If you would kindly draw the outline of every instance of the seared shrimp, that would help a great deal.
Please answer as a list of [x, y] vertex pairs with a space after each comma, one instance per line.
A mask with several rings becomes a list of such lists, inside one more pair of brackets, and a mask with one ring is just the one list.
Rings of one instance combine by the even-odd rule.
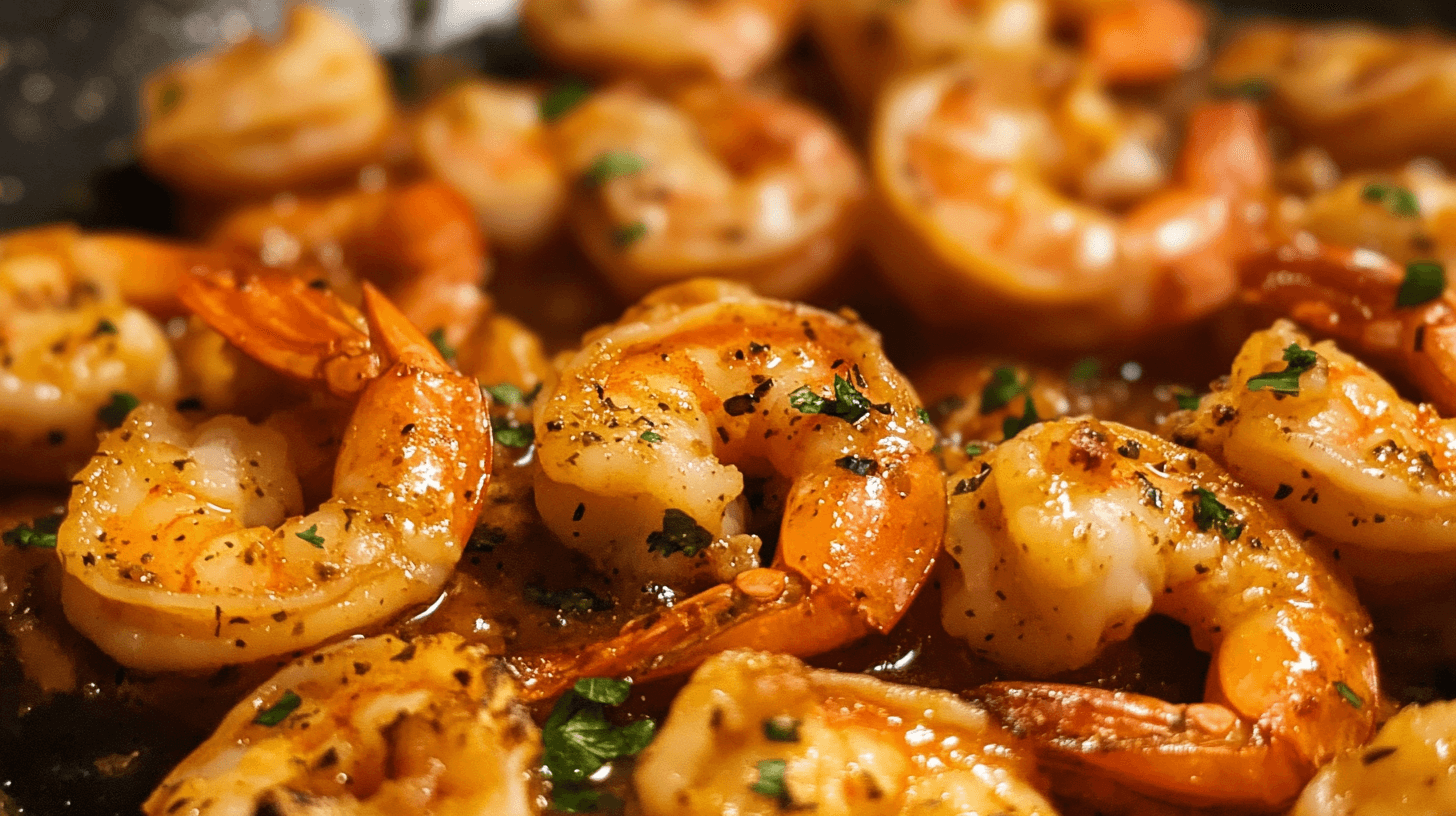
[[[490, 430], [476, 381], [455, 373], [425, 337], [366, 283], [365, 292], [370, 331], [367, 337], [330, 313], [332, 298], [283, 275], [248, 277], [216, 273], [184, 282], [182, 297], [239, 346], [287, 372], [310, 374], [339, 393], [357, 392], [357, 401], [339, 447], [331, 498], [306, 516], [289, 449], [278, 432], [235, 417], [217, 417], [195, 425], [163, 406], [143, 405], [102, 441], [100, 450], [78, 477], [56, 547], [66, 570], [63, 599], [71, 623], [119, 662], [137, 668], [195, 670], [246, 662], [311, 646], [336, 635], [358, 630], [435, 596], [452, 570], [475, 523], [491, 461]], [[327, 359], [333, 353], [378, 356], [385, 368], [372, 378], [355, 365]], [[333, 341], [310, 347], [299, 340]]]
[[480, 80], [461, 81], [435, 97], [412, 119], [413, 144], [419, 160], [432, 175], [448, 184], [468, 200], [485, 235], [494, 244], [510, 250], [530, 249], [552, 235], [559, 222], [565, 198], [565, 183], [549, 145], [541, 110], [541, 96], [527, 88]]
[[[1375, 372], [1328, 341], [1313, 343], [1286, 320], [1251, 336], [1241, 350], [1226, 381], [1203, 400], [1197, 412], [1174, 417], [1172, 438], [1210, 453], [1243, 482], [1271, 496], [1290, 519], [1338, 545], [1343, 563], [1356, 577], [1382, 584], [1397, 580], [1447, 581], [1456, 571], [1456, 422], [1438, 416], [1430, 406], [1409, 403]], [[1305, 366], [1289, 362], [1291, 347], [1307, 354]], [[1275, 388], [1260, 384], [1271, 380], [1270, 372], [1281, 373]]]
[[[583, 552], [602, 569], [645, 583], [655, 581], [690, 590], [718, 586], [625, 628], [621, 637], [555, 664], [568, 677], [681, 671], [714, 651], [747, 644], [806, 656], [895, 625], [919, 589], [938, 552], [944, 519], [943, 487], [930, 449], [934, 436], [909, 385], [884, 357], [875, 334], [857, 321], [798, 305], [756, 297], [740, 286], [702, 281], [658, 291], [616, 325], [600, 331], [561, 368], [560, 382], [538, 400], [535, 427], [540, 465], [535, 498], [545, 524], [565, 543]], [[771, 568], [749, 526], [745, 479], [765, 479], [763, 504], [783, 511]]]
[[147, 816], [323, 813], [356, 816], [411, 813], [462, 816], [522, 816], [539, 812], [531, 779], [542, 744], [534, 722], [516, 697], [515, 684], [502, 663], [450, 633], [404, 641], [388, 636], [346, 641], [293, 661], [230, 711], [213, 735], [170, 773], [142, 807]]
[[707, 4], [683, 0], [528, 0], [521, 7], [522, 22], [531, 39], [552, 61], [569, 69], [607, 77], [638, 77], [660, 82], [692, 78], [746, 80], [780, 53], [796, 30], [803, 0], [726, 0]]
[[1326, 765], [1304, 790], [1289, 816], [1440, 816], [1456, 809], [1456, 756], [1452, 756], [1456, 738], [1456, 702], [1447, 701], [1423, 706], [1408, 706], [1384, 724], [1372, 742]]
[[975, 692], [1013, 731], [1031, 738], [1051, 761], [1104, 773], [1138, 791], [1188, 804], [1276, 807], [1291, 801], [1320, 765], [1371, 737], [1381, 700], [1367, 617], [1348, 585], [1325, 558], [1289, 531], [1280, 515], [1201, 453], [1187, 451], [1161, 438], [1112, 423], [1067, 419], [1036, 425], [951, 476], [947, 557], [939, 574], [943, 595], [942, 624], [980, 653], [1013, 670], [1042, 675], [1087, 664], [1109, 640], [1127, 638], [1136, 622], [1157, 612], [1189, 625], [1196, 646], [1213, 654], [1203, 704], [1177, 705], [1141, 695], [1050, 683], [997, 683]]
[[1274, 114], [1294, 132], [1295, 137], [1319, 145], [1346, 166], [1385, 168], [1424, 155], [1448, 161], [1456, 156], [1449, 135], [1456, 122], [1456, 42], [1430, 31], [1389, 31], [1366, 25], [1345, 23], [1313, 25], [1307, 23], [1263, 22], [1243, 27], [1219, 53], [1214, 63], [1213, 80], [1229, 85], [1247, 85], [1269, 93]]
[[593, 95], [559, 123], [556, 134], [560, 157], [569, 176], [580, 180], [568, 214], [579, 244], [621, 292], [635, 298], [656, 286], [701, 275], [714, 275], [740, 280], [773, 297], [803, 296], [833, 273], [852, 244], [864, 186], [857, 159], [829, 121], [797, 103], [732, 87], [699, 86], [678, 94], [673, 105], [624, 87]]
[[395, 112], [384, 65], [365, 40], [349, 26], [318, 7], [301, 3], [291, 8], [282, 37], [273, 44], [255, 35], [223, 51], [167, 67], [148, 78], [142, 93], [143, 122], [137, 142], [142, 163], [161, 178], [188, 191], [223, 200], [265, 194], [340, 178], [377, 157], [389, 133]]
[[638, 760], [634, 778], [644, 816], [692, 816], [696, 814], [771, 814], [808, 809], [821, 816], [916, 814], [1016, 814], [1052, 816], [1055, 812], [1046, 799], [1034, 760], [987, 713], [946, 692], [886, 683], [866, 676], [811, 669], [792, 657], [746, 651], [721, 654], [704, 663], [675, 698], [665, 724]]
[[[1176, 182], [1165, 189], [1165, 171], [1132, 114], [1116, 109], [1085, 68], [1064, 80], [1047, 80], [1054, 72], [995, 71], [977, 64], [961, 64], [905, 78], [885, 91], [872, 138], [871, 157], [880, 213], [870, 244], [892, 283], [923, 319], [941, 325], [987, 324], [1030, 344], [1071, 346], [1137, 334], [1207, 314], [1231, 299], [1238, 287], [1237, 261], [1260, 241], [1264, 210], [1258, 203], [1269, 183], [1270, 160], [1256, 108], [1242, 101], [1203, 105], [1192, 113]], [[1141, 200], [1132, 211], [1121, 217], [1094, 204], [1114, 200]], [[1080, 186], [1085, 203], [1059, 191], [1064, 184]]]
[[461, 342], [487, 305], [483, 289], [488, 273], [484, 244], [468, 204], [456, 193], [438, 181], [421, 181], [398, 187], [362, 189], [318, 197], [279, 196], [270, 202], [243, 207], [230, 213], [210, 232], [210, 244], [245, 251], [272, 267], [297, 267], [304, 276], [324, 271], [324, 279], [347, 290], [358, 285], [354, 274], [377, 284], [415, 325], [430, 333], [439, 330], [450, 344]]

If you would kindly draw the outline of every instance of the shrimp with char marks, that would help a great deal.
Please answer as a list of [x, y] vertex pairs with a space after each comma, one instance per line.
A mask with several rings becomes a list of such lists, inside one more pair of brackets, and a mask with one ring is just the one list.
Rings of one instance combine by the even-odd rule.
[[993, 683], [972, 693], [1014, 731], [1034, 741], [1047, 760], [1107, 776], [1138, 792], [1187, 804], [1274, 808], [1289, 804], [1320, 765], [1371, 737], [1382, 702], [1367, 617], [1346, 580], [1320, 552], [1291, 533], [1280, 514], [1201, 453], [1189, 451], [1152, 434], [1093, 420], [1064, 419], [1035, 425], [947, 478], [951, 504], [945, 559], [938, 574], [943, 592], [942, 624], [976, 651], [1013, 670], [1039, 676], [1087, 664], [1109, 640], [1126, 638], [1141, 619], [1158, 612], [1189, 625], [1195, 646], [1212, 654], [1203, 703], [1180, 705], [1143, 695], [1044, 682]]
[[439, 816], [528, 816], [539, 812], [532, 776], [541, 745], [538, 730], [516, 694], [515, 685], [503, 663], [451, 633], [403, 641], [391, 636], [346, 641], [294, 660], [230, 711], [212, 735], [162, 781], [142, 809], [149, 816], [241, 816], [268, 813], [290, 816], [325, 813], [364, 816], [411, 813]]
[[428, 340], [369, 285], [364, 290], [369, 332], [353, 327], [339, 301], [284, 274], [215, 270], [184, 280], [182, 298], [239, 346], [286, 373], [299, 374], [356, 400], [334, 465], [333, 496], [306, 516], [288, 448], [279, 432], [224, 415], [195, 425], [163, 406], [143, 405], [107, 437], [77, 481], [56, 544], [66, 572], [63, 589], [65, 612], [75, 627], [123, 665], [152, 670], [201, 670], [288, 653], [387, 619], [404, 608], [433, 599], [448, 578], [476, 521], [491, 463], [491, 435], [479, 385], [451, 370]]
[[811, 669], [793, 657], [736, 650], [708, 659], [676, 697], [665, 724], [638, 760], [634, 777], [644, 816], [693, 816], [697, 814], [770, 814], [803, 810], [827, 816], [1004, 814], [1054, 816], [1032, 754], [982, 710], [947, 692], [886, 683], [871, 677]]

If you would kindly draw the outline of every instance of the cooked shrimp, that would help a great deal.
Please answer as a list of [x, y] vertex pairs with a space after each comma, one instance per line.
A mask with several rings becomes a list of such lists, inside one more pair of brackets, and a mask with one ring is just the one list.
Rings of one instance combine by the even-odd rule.
[[1456, 756], [1452, 756], [1456, 738], [1456, 701], [1419, 706], [1411, 705], [1386, 722], [1370, 743], [1327, 764], [1305, 789], [1290, 816], [1440, 816], [1456, 809]]
[[532, 41], [554, 62], [569, 69], [606, 77], [638, 77], [661, 82], [692, 78], [745, 80], [774, 59], [784, 48], [795, 31], [804, 0], [727, 0], [707, 4], [681, 0], [527, 0], [521, 7], [521, 20]]
[[561, 120], [555, 136], [567, 175], [582, 179], [569, 209], [570, 223], [581, 246], [620, 291], [635, 298], [656, 286], [701, 275], [717, 275], [747, 282], [766, 295], [799, 297], [825, 281], [852, 246], [863, 192], [863, 178], [853, 153], [829, 121], [795, 102], [734, 88], [699, 86], [680, 93], [672, 105], [624, 87], [595, 94]]
[[1456, 261], [1456, 182], [1428, 164], [1413, 163], [1394, 173], [1352, 173], [1331, 188], [1313, 195], [1298, 208], [1290, 231], [1306, 231], [1323, 243], [1378, 252], [1399, 263], [1417, 260]]
[[[304, 649], [336, 635], [357, 630], [435, 596], [452, 570], [475, 523], [490, 465], [490, 434], [478, 384], [455, 373], [426, 339], [369, 285], [365, 289], [370, 335], [338, 325], [329, 296], [284, 275], [215, 274], [186, 279], [181, 296], [240, 347], [288, 372], [310, 374], [340, 393], [359, 392], [340, 445], [331, 498], [306, 516], [288, 448], [279, 432], [224, 415], [195, 425], [165, 407], [144, 404], [102, 441], [100, 450], [78, 477], [57, 541], [66, 572], [63, 599], [71, 623], [121, 663], [143, 669], [205, 669]], [[311, 348], [299, 339], [333, 340], [356, 353], [380, 357], [385, 369], [372, 379], [328, 356], [339, 350], [327, 341]]]
[[1190, 452], [1156, 436], [1112, 423], [1068, 419], [1037, 424], [951, 476], [947, 558], [939, 574], [943, 595], [942, 624], [978, 652], [1015, 671], [1042, 675], [1087, 664], [1109, 640], [1123, 639], [1149, 613], [1165, 614], [1190, 626], [1195, 645], [1213, 654], [1203, 704], [1175, 705], [1148, 696], [1053, 683], [997, 683], [975, 692], [1013, 731], [1033, 739], [1049, 760], [1109, 775], [1134, 790], [1184, 803], [1273, 808], [1290, 802], [1320, 764], [1371, 737], [1381, 702], [1368, 618], [1342, 576], [1318, 553], [1289, 531], [1279, 514], [1202, 454]]
[[[743, 643], [806, 656], [874, 631], [887, 631], [900, 618], [922, 584], [938, 551], [943, 525], [943, 492], [931, 447], [934, 436], [909, 385], [884, 357], [875, 334], [857, 321], [798, 305], [756, 297], [741, 286], [701, 281], [657, 291], [619, 323], [598, 332], [562, 368], [558, 385], [538, 399], [535, 426], [540, 468], [535, 499], [545, 524], [566, 544], [585, 553], [601, 569], [644, 584], [655, 581], [688, 590], [718, 586], [625, 628], [620, 638], [568, 658], [563, 672], [587, 676], [683, 670], [712, 652]], [[764, 505], [784, 508], [771, 568], [760, 569], [762, 540], [747, 528], [750, 503], [744, 487], [747, 479], [764, 479]]]
[[[1230, 376], [1193, 413], [1176, 416], [1171, 432], [1178, 442], [1195, 446], [1215, 457], [1243, 482], [1271, 496], [1293, 521], [1336, 544], [1346, 567], [1357, 577], [1384, 584], [1397, 580], [1440, 581], [1444, 586], [1456, 567], [1456, 429], [1456, 422], [1443, 419], [1429, 406], [1409, 403], [1375, 372], [1328, 341], [1314, 343], [1287, 321], [1279, 321], [1270, 329], [1252, 334], [1235, 360]], [[1277, 389], [1257, 388], [1255, 378], [1270, 372], [1298, 371], [1285, 352], [1291, 346], [1314, 353], [1304, 371], [1287, 375]]]
[[504, 665], [451, 633], [404, 641], [388, 636], [346, 641], [294, 660], [230, 711], [213, 735], [172, 771], [142, 807], [147, 816], [320, 813], [357, 815], [406, 813], [473, 816], [539, 813], [532, 778], [541, 747], [539, 734]]
[[492, 243], [508, 250], [528, 250], [551, 236], [558, 226], [565, 199], [565, 182], [548, 143], [539, 94], [527, 88], [482, 80], [465, 80], [436, 96], [414, 117], [412, 127], [413, 142], [418, 158], [432, 175], [450, 185], [470, 202], [482, 230]]
[[704, 663], [675, 699], [665, 724], [638, 760], [634, 779], [645, 816], [691, 816], [695, 814], [772, 814], [808, 809], [822, 816], [857, 814], [1027, 814], [1053, 815], [1033, 758], [985, 712], [946, 692], [891, 684], [865, 676], [811, 669], [792, 657], [747, 651], [722, 654]]
[[438, 181], [421, 181], [401, 186], [365, 189], [315, 197], [281, 196], [270, 202], [245, 206], [225, 216], [209, 235], [210, 244], [246, 251], [272, 267], [300, 267], [300, 274], [328, 273], [325, 280], [347, 289], [357, 285], [356, 275], [377, 284], [415, 325], [429, 332], [440, 330], [449, 343], [461, 342], [487, 305], [483, 289], [488, 275], [484, 244], [468, 205], [459, 195]]
[[1448, 160], [1456, 156], [1448, 136], [1456, 122], [1456, 42], [1430, 31], [1390, 31], [1353, 23], [1322, 24], [1262, 22], [1242, 28], [1221, 50], [1213, 65], [1213, 80], [1227, 84], [1246, 84], [1268, 92], [1273, 113], [1300, 139], [1320, 145], [1345, 166], [1384, 168], [1422, 155]]
[[142, 93], [143, 123], [137, 140], [142, 163], [161, 178], [186, 190], [223, 200], [265, 194], [342, 178], [378, 156], [389, 134], [394, 114], [385, 66], [366, 41], [344, 22], [315, 6], [301, 3], [289, 10], [284, 32], [276, 44], [255, 35], [223, 51], [164, 68], [148, 79]]
[[[872, 138], [871, 157], [881, 211], [870, 244], [890, 280], [922, 319], [941, 325], [987, 325], [1029, 344], [1071, 346], [1137, 334], [1207, 314], [1229, 300], [1238, 289], [1237, 263], [1259, 240], [1264, 210], [1257, 202], [1269, 184], [1270, 160], [1256, 108], [1242, 102], [1203, 105], [1192, 114], [1176, 183], [1168, 187], [1157, 155], [1128, 114], [1112, 105], [1087, 69], [1050, 83], [1042, 73], [993, 71], [970, 63], [908, 77], [887, 89]], [[1141, 200], [1124, 217], [1065, 195], [1061, 184], [1080, 185], [1085, 200]]]
[[1054, 0], [1051, 5], [1062, 17], [1071, 19], [1082, 31], [1082, 44], [1088, 59], [1106, 81], [1117, 83], [1146, 83], [1174, 78], [1191, 69], [1205, 54], [1205, 43], [1208, 25], [1205, 15], [1198, 6], [1185, 0]]

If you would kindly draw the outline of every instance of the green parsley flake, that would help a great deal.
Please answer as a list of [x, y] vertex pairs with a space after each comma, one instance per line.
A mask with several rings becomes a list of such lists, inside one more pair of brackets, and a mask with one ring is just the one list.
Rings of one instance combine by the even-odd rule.
[[879, 406], [874, 404], [843, 377], [836, 375], [833, 384], [834, 398], [826, 399], [816, 394], [807, 386], [802, 386], [789, 394], [790, 406], [804, 414], [822, 414], [839, 418], [853, 424], [867, 416], [872, 409], [887, 412], [888, 406]]
[[591, 701], [607, 705], [620, 705], [629, 698], [632, 683], [629, 679], [596, 678], [585, 678], [576, 682], [573, 687], [574, 692]]
[[1361, 709], [1364, 703], [1363, 699], [1346, 684], [1342, 681], [1335, 681], [1333, 685], [1338, 694], [1350, 705], [1356, 709]]
[[525, 597], [534, 603], [567, 614], [580, 614], [612, 610], [614, 606], [611, 600], [603, 598], [584, 588], [561, 590], [549, 590], [533, 584], [525, 586]]
[[1361, 198], [1369, 202], [1382, 204], [1390, 213], [1399, 217], [1418, 217], [1420, 213], [1418, 200], [1412, 191], [1399, 185], [1381, 182], [1373, 182], [1366, 185], [1361, 192]]
[[63, 518], [62, 514], [53, 514], [35, 518], [29, 525], [23, 524], [6, 531], [0, 539], [5, 545], [32, 548], [54, 549], [57, 545], [57, 532]]
[[973, 442], [965, 444], [964, 451], [967, 456], [972, 457], [979, 456], [984, 453], [984, 447], [978, 443]]
[[609, 792], [596, 790], [582, 785], [553, 785], [551, 810], [564, 813], [621, 813], [625, 805], [623, 800]]
[[548, 122], [556, 120], [581, 103], [591, 92], [590, 86], [578, 79], [569, 79], [558, 84], [542, 98], [539, 108], [541, 118]]
[[483, 390], [496, 402], [503, 405], [523, 405], [528, 402], [526, 394], [518, 387], [511, 383], [505, 382], [490, 386], [483, 386]]
[[1250, 391], [1268, 390], [1278, 393], [1294, 396], [1299, 395], [1299, 376], [1317, 365], [1318, 355], [1311, 350], [1301, 348], [1292, 342], [1283, 352], [1283, 359], [1287, 364], [1284, 370], [1276, 372], [1269, 372], [1251, 377], [1246, 385]]
[[982, 415], [988, 414], [1009, 404], [1013, 398], [1025, 391], [1027, 386], [1018, 379], [1016, 369], [1009, 366], [1003, 366], [993, 370], [991, 378], [983, 388], [981, 393], [979, 410]]
[[261, 712], [254, 718], [253, 722], [260, 725], [271, 727], [278, 725], [300, 706], [302, 701], [299, 695], [291, 690], [286, 690], [275, 704]]
[[713, 543], [713, 536], [686, 513], [673, 507], [665, 511], [662, 529], [648, 534], [647, 541], [649, 552], [657, 552], [666, 557], [679, 552], [688, 557], [693, 557]]
[[778, 716], [763, 720], [763, 732], [766, 739], [776, 742], [795, 743], [800, 741], [800, 732], [801, 720], [786, 716]]
[[118, 329], [114, 323], [110, 320], [102, 317], [98, 322], [93, 332], [93, 336], [114, 335], [118, 334]]
[[612, 234], [611, 239], [614, 246], [619, 249], [626, 249], [647, 235], [647, 227], [645, 223], [639, 221], [617, 228]]
[[1185, 390], [1180, 390], [1174, 393], [1174, 397], [1180, 410], [1197, 410], [1201, 401], [1201, 397], [1195, 393]]
[[449, 363], [453, 364], [457, 357], [457, 350], [449, 344], [445, 335], [444, 327], [440, 327], [435, 329], [428, 334], [428, 338], [444, 359]]
[[325, 538], [317, 534], [317, 523], [304, 531], [294, 534], [299, 538], [317, 548], [322, 549], [324, 546]]
[[751, 791], [760, 795], [777, 800], [780, 808], [786, 808], [791, 802], [785, 779], [787, 764], [786, 760], [780, 759], [768, 759], [757, 762], [758, 780], [749, 786]]
[[650, 444], [661, 442], [663, 438], [662, 436], [654, 431], [644, 431], [640, 436], [641, 440]]
[[1023, 414], [1019, 417], [1009, 416], [1003, 420], [1003, 435], [1005, 439], [1011, 439], [1025, 429], [1041, 421], [1036, 409], [1032, 396], [1028, 393], [1025, 397]]
[[640, 155], [626, 151], [609, 151], [599, 155], [585, 171], [584, 178], [590, 184], [601, 185], [614, 179], [638, 173], [647, 167], [646, 161]]
[[1411, 261], [1406, 266], [1404, 279], [1398, 291], [1396, 301], [1397, 307], [1407, 307], [1421, 305], [1441, 297], [1446, 287], [1446, 278], [1443, 265], [1432, 261]]
[[804, 414], [818, 414], [823, 412], [826, 400], [814, 393], [810, 386], [803, 386], [790, 393], [788, 399], [791, 407]]
[[531, 446], [534, 440], [534, 427], [528, 423], [521, 423], [509, 417], [492, 417], [492, 427], [495, 441], [508, 447], [517, 448], [526, 448]]
[[113, 429], [119, 427], [125, 420], [132, 410], [140, 405], [140, 400], [131, 393], [122, 391], [113, 391], [107, 404], [98, 409], [97, 414], [98, 420], [108, 427]]
[[1092, 382], [1099, 378], [1101, 369], [1100, 361], [1094, 357], [1088, 357], [1077, 361], [1071, 368], [1069, 374], [1069, 381], [1074, 384], [1084, 384]]
[[598, 803], [584, 783], [608, 761], [637, 754], [650, 742], [655, 732], [655, 722], [650, 719], [641, 719], [619, 727], [609, 722], [605, 715], [605, 706], [619, 704], [628, 698], [630, 682], [605, 678], [587, 678], [577, 682], [574, 687], [558, 700], [542, 728], [543, 762], [553, 784], [553, 809], [575, 812]]
[[923, 424], [931, 424], [931, 418], [929, 412], [924, 408], [922, 407], [917, 409], [917, 416]]
[[175, 109], [182, 99], [183, 93], [181, 86], [174, 82], [166, 85], [159, 93], [157, 108], [158, 115], [165, 115]]
[[1206, 531], [1213, 527], [1224, 538], [1229, 541], [1237, 540], [1245, 527], [1229, 509], [1220, 502], [1214, 493], [1206, 489], [1199, 487], [1192, 490], [1197, 499], [1193, 509], [1193, 518], [1200, 531]]

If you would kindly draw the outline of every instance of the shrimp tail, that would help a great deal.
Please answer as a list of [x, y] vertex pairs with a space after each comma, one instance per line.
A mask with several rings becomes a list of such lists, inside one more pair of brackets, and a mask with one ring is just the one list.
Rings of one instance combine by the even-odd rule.
[[1017, 735], [1030, 740], [1045, 759], [1055, 764], [1094, 769], [1140, 792], [1185, 803], [1276, 809], [1291, 802], [1316, 770], [1290, 743], [1278, 739], [1223, 705], [1211, 703], [1175, 704], [1144, 695], [1058, 683], [990, 683], [969, 693]]
[[452, 369], [436, 346], [408, 318], [401, 309], [397, 307], [372, 284], [365, 282], [363, 288], [365, 314], [370, 329], [369, 338], [376, 352], [387, 362], [401, 362], [435, 373], [449, 373]]

